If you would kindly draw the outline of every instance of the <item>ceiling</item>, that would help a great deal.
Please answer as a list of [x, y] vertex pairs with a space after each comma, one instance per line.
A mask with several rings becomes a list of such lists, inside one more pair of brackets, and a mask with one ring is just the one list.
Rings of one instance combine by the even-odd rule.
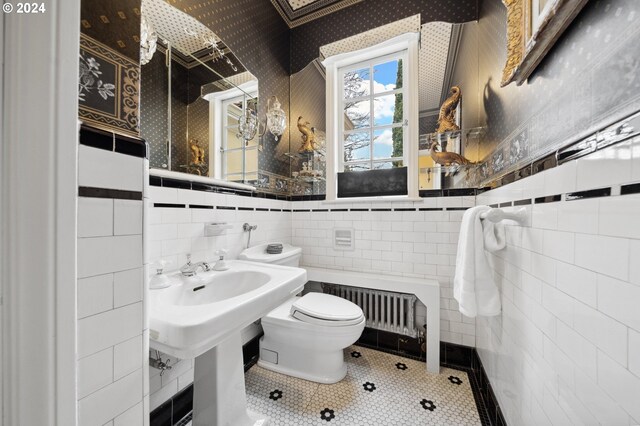
[[329, 14], [362, 1], [363, 0], [271, 0], [273, 5], [290, 28], [298, 26]]

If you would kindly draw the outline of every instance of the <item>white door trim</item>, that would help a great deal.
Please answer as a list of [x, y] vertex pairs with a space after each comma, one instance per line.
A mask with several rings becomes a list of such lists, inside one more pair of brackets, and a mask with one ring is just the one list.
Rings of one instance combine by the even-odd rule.
[[0, 279], [2, 283], [2, 416], [4, 425], [76, 425], [76, 220], [77, 188], [77, 141], [78, 137], [77, 100], [80, 0], [46, 2], [47, 12], [33, 15], [4, 14], [2, 140], [0, 155], [0, 216], [2, 220]]

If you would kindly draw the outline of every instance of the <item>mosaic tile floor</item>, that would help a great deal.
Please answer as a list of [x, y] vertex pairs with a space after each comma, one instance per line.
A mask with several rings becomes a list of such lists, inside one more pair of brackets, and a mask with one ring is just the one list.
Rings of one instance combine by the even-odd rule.
[[250, 409], [270, 416], [272, 426], [328, 425], [407, 425], [482, 425], [466, 372], [442, 367], [440, 376], [427, 373], [423, 362], [413, 360], [353, 345], [344, 351], [348, 369], [347, 377], [342, 381], [332, 385], [323, 385], [283, 375], [255, 366], [246, 373], [247, 398]]

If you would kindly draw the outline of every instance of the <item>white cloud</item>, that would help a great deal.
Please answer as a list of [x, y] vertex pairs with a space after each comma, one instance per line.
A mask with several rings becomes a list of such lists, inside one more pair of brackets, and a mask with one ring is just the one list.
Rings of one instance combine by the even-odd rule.
[[376, 136], [375, 141], [376, 144], [382, 144], [392, 146], [393, 142], [392, 137], [392, 129], [385, 129], [382, 133]]
[[[378, 119], [390, 118], [394, 116], [396, 98], [394, 94], [390, 94], [381, 97], [375, 98], [374, 105], [374, 117]], [[369, 113], [369, 101], [362, 101], [353, 105], [346, 111], [348, 116], [351, 117], [361, 116]], [[379, 93], [394, 90], [395, 88], [395, 84], [390, 84], [384, 85], [374, 81], [374, 87], [375, 93]], [[369, 80], [363, 80], [360, 84], [366, 88], [369, 84]]]

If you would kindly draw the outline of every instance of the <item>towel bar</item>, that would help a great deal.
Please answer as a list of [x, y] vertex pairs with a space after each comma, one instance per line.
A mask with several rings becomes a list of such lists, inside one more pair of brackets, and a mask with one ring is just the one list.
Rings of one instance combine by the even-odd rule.
[[503, 220], [513, 220], [521, 224], [526, 222], [527, 216], [526, 208], [522, 208], [514, 212], [505, 212], [504, 210], [497, 208], [493, 208], [488, 211], [480, 215], [480, 219], [485, 219], [495, 223], [499, 222]]

